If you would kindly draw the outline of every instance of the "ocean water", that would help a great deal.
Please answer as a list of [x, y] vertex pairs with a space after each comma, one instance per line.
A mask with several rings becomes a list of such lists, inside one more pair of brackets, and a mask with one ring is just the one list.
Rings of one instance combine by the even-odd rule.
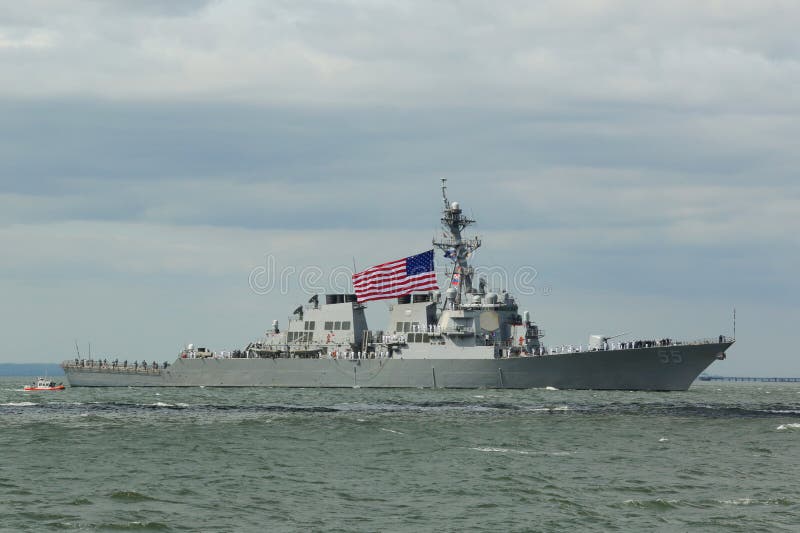
[[663, 393], [536, 390], [446, 390], [137, 388], [71, 389], [62, 392], [28, 393], [21, 391], [25, 378], [1, 378], [0, 389], [0, 531], [548, 531], [800, 531], [800, 384], [698, 383], [685, 393]]

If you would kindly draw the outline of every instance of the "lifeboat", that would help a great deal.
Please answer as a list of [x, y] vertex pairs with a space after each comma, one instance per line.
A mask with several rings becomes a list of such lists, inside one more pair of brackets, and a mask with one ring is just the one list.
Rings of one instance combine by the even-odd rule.
[[36, 381], [29, 385], [24, 386], [24, 391], [49, 391], [64, 390], [65, 386], [61, 383], [56, 384], [55, 382], [46, 378], [38, 377]]

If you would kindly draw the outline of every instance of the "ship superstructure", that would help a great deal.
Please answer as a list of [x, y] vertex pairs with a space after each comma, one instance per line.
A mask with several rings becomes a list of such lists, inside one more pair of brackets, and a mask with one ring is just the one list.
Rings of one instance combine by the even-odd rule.
[[365, 314], [366, 305], [358, 302], [355, 294], [327, 294], [323, 305], [316, 294], [304, 305], [295, 309], [286, 329], [282, 331], [276, 319], [265, 337], [249, 344], [239, 356], [245, 357], [355, 358], [398, 357], [409, 359], [488, 359], [514, 356], [543, 354], [542, 333], [526, 311], [524, 319], [514, 298], [507, 290], [488, 291], [485, 280], [481, 280], [477, 288], [473, 286], [474, 270], [469, 260], [482, 243], [477, 237], [465, 238], [462, 231], [475, 222], [464, 215], [458, 202], [450, 202], [447, 197], [446, 181], [442, 179], [443, 215], [441, 219], [443, 238], [432, 243], [451, 264], [446, 271], [447, 287], [443, 292], [436, 291], [414, 292], [398, 297], [389, 309], [389, 320], [386, 329], [375, 331], [368, 330]]

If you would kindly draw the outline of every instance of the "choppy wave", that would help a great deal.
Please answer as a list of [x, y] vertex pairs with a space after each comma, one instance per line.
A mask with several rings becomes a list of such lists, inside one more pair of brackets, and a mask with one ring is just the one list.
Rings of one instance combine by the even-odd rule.
[[[722, 418], [800, 418], [800, 408], [796, 405], [739, 406], [698, 404], [654, 404], [631, 403], [594, 404], [586, 403], [532, 404], [505, 402], [467, 401], [453, 401], [448, 400], [396, 403], [350, 403], [326, 405], [305, 405], [286, 403], [239, 405], [158, 401], [154, 402], [32, 402], [26, 401], [0, 403], [0, 412], [7, 412], [23, 408], [27, 410], [91, 413], [114, 412], [166, 412], [171, 411], [204, 412], [281, 413], [346, 413], [437, 412], [488, 413], [499, 412], [535, 415], [541, 414], [570, 416], [593, 415], [643, 415]], [[783, 429], [793, 429], [800, 424], [788, 423], [782, 425]]]
[[639, 508], [656, 511], [670, 510], [679, 508], [680, 500], [656, 498], [656, 499], [641, 500], [639, 499], [628, 499], [623, 502], [624, 505]]
[[470, 450], [482, 452], [495, 453], [502, 453], [524, 455], [538, 455], [561, 456], [567, 456], [572, 454], [572, 452], [562, 451], [536, 451], [490, 446], [469, 447]]
[[105, 523], [98, 525], [98, 530], [123, 531], [168, 531], [172, 528], [165, 524], [160, 522], [155, 522], [129, 521], [131, 522], [115, 523]]
[[129, 490], [121, 490], [112, 492], [109, 497], [113, 500], [128, 502], [155, 501], [157, 499], [135, 491]]
[[721, 500], [717, 500], [718, 503], [725, 505], [741, 506], [760, 505], [767, 505], [788, 506], [793, 505], [797, 502], [784, 498], [762, 499], [747, 497], [738, 498]]

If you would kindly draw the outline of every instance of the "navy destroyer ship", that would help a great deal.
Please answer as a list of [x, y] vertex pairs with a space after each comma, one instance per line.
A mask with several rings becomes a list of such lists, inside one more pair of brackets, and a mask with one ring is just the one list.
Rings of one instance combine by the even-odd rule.
[[[543, 342], [544, 332], [526, 311], [521, 313], [516, 298], [504, 288], [488, 288], [485, 279], [475, 280], [475, 270], [469, 262], [481, 239], [464, 236], [464, 230], [475, 222], [465, 215], [459, 203], [448, 200], [446, 180], [442, 180], [443, 214], [441, 220], [444, 238], [433, 241], [430, 251], [373, 267], [353, 276], [354, 294], [326, 294], [323, 301], [316, 295], [295, 309], [284, 331], [276, 320], [266, 335], [239, 350], [219, 353], [189, 344], [172, 363], [73, 359], [61, 363], [71, 387], [153, 387], [176, 386], [239, 387], [529, 388], [685, 391], [712, 362], [723, 358], [735, 340], [724, 336], [690, 342], [671, 339], [629, 341], [606, 335], [590, 335], [587, 344], [548, 346]], [[370, 331], [365, 314], [367, 301], [392, 298], [387, 328]], [[439, 290], [433, 266], [435, 248], [443, 253], [446, 263], [446, 289]]]

